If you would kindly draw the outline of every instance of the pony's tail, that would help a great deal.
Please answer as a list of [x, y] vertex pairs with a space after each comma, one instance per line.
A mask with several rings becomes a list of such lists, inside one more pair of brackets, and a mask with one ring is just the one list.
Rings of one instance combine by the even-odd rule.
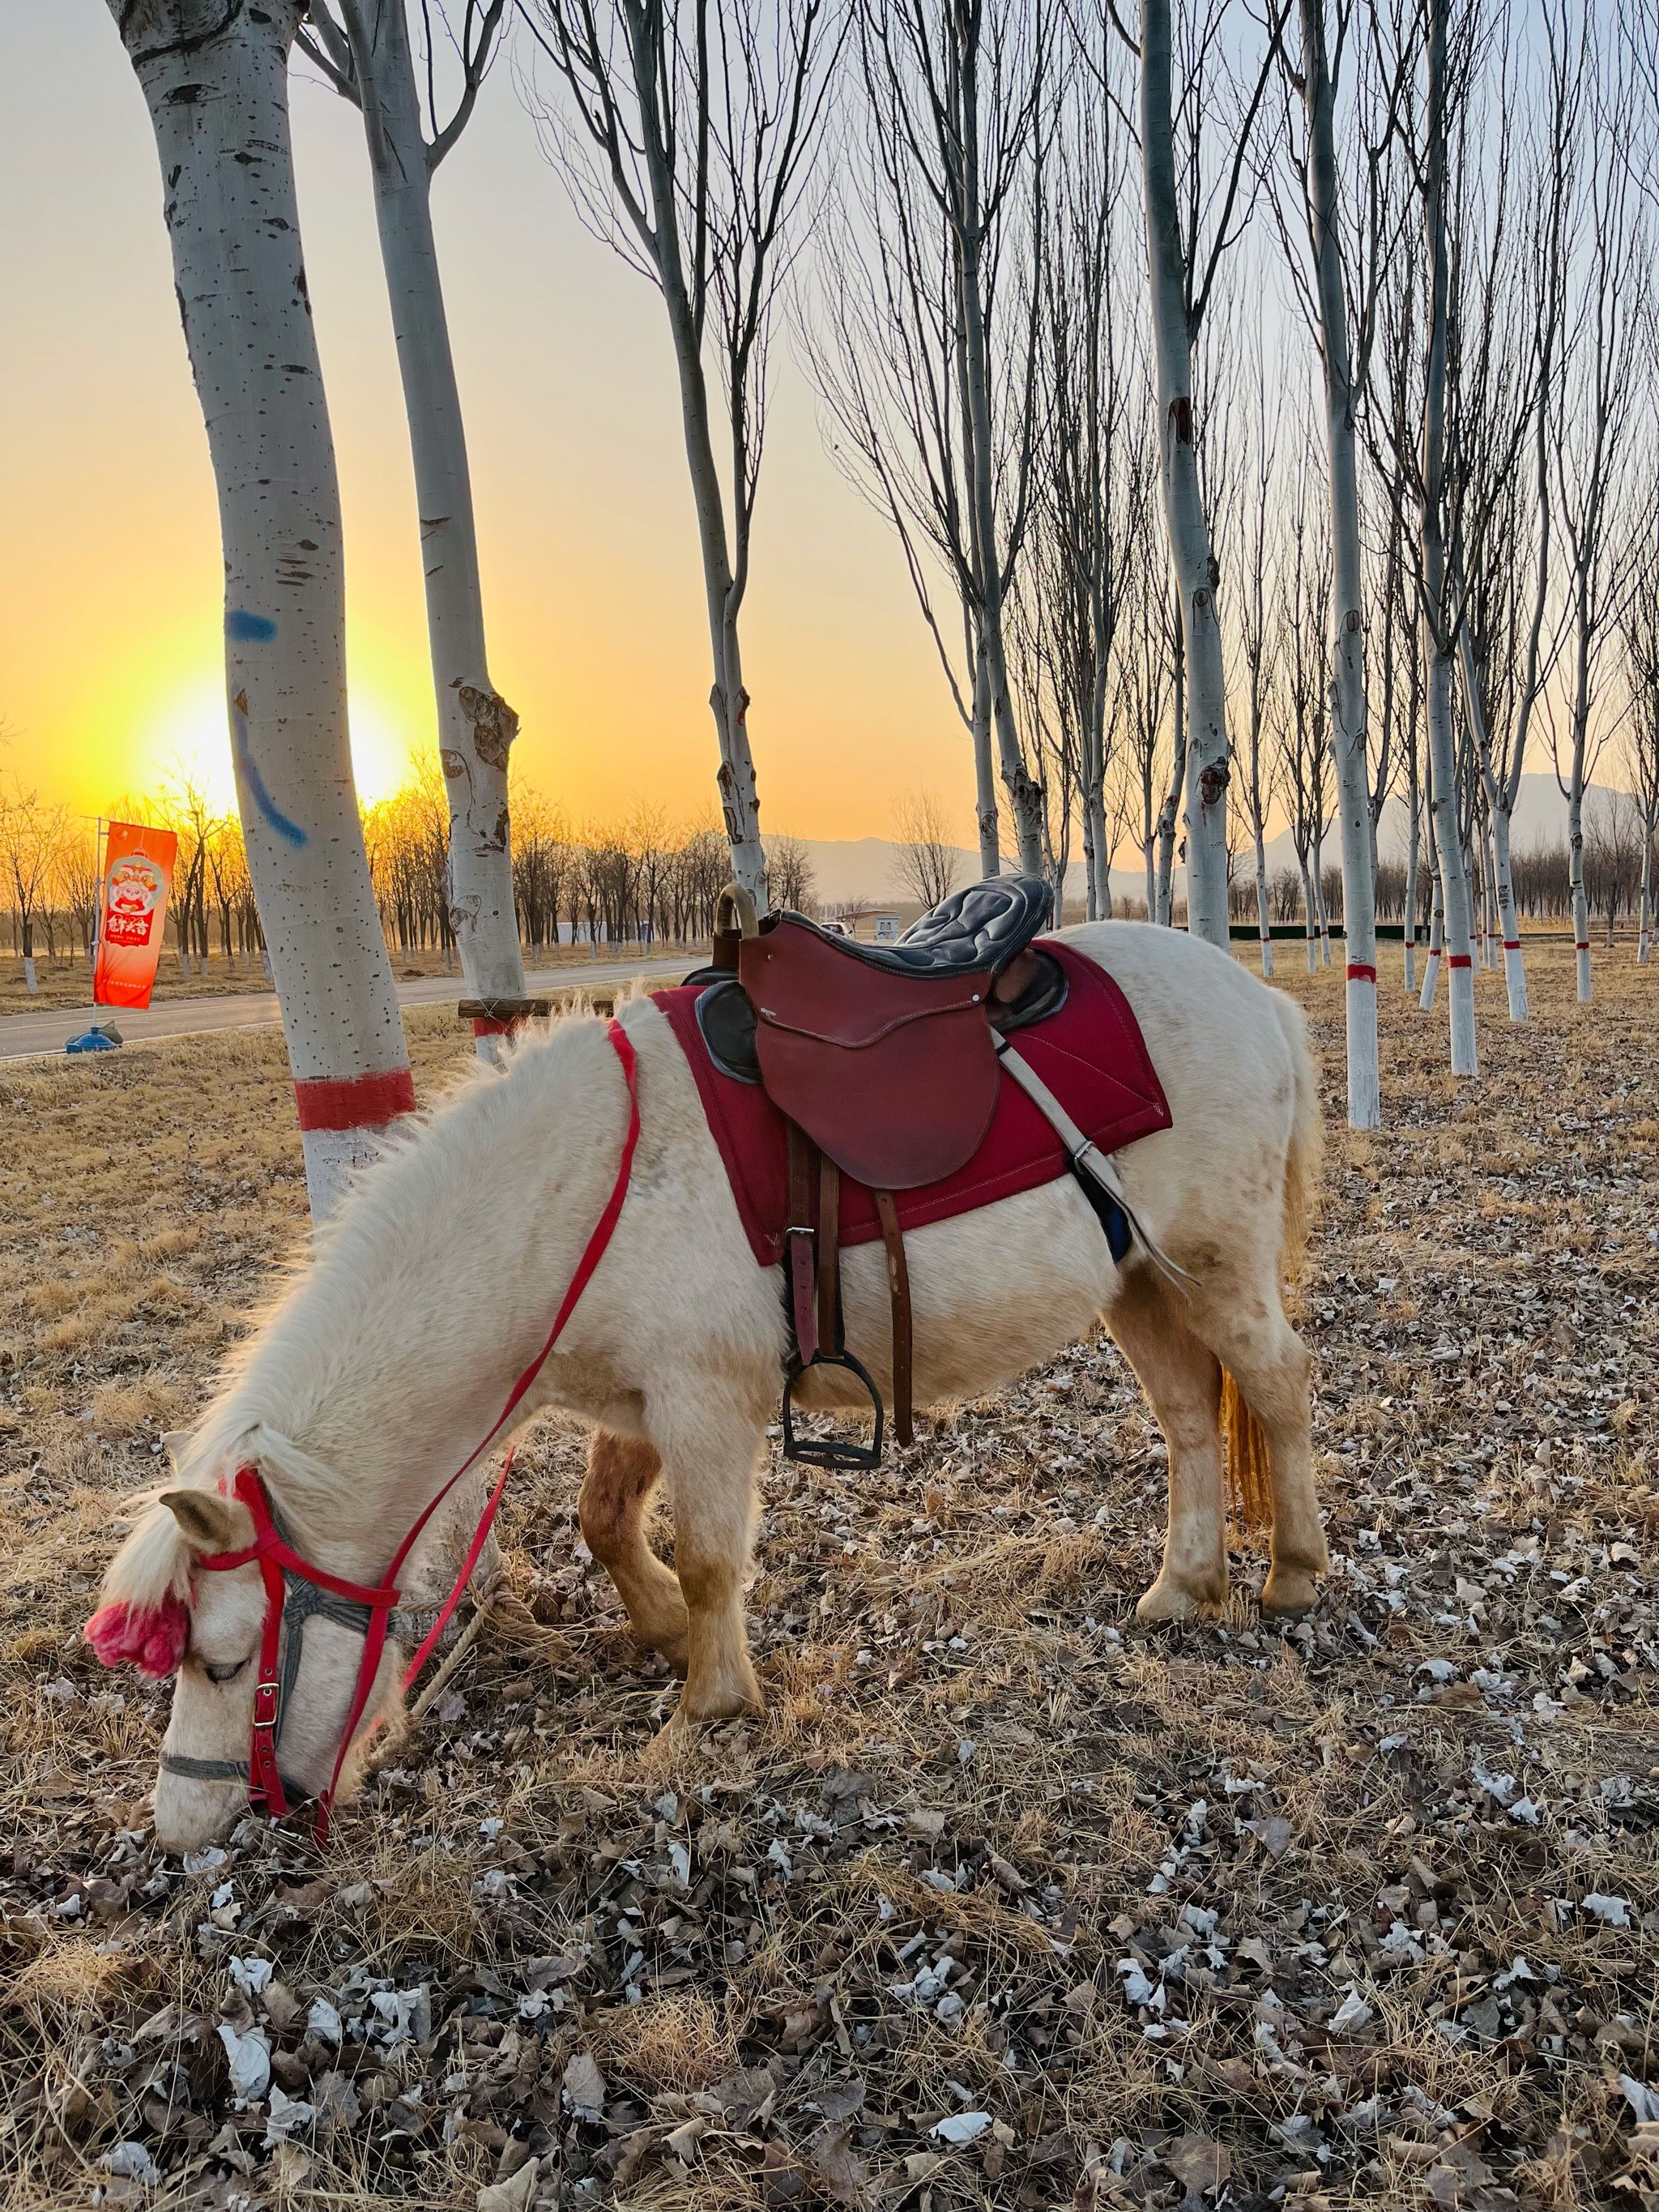
[[1220, 1413], [1227, 1482], [1236, 1527], [1242, 1532], [1270, 1530], [1273, 1521], [1268, 1447], [1265, 1433], [1231, 1373], [1223, 1369]]
[[[1291, 1058], [1293, 1079], [1293, 1110], [1284, 1177], [1280, 1265], [1285, 1281], [1294, 1284], [1299, 1273], [1319, 1188], [1323, 1135], [1316, 1074], [1302, 1011], [1282, 992], [1270, 994]], [[1231, 1374], [1224, 1370], [1220, 1412], [1227, 1481], [1235, 1522], [1241, 1531], [1270, 1530], [1273, 1519], [1267, 1442], [1261, 1424]]]

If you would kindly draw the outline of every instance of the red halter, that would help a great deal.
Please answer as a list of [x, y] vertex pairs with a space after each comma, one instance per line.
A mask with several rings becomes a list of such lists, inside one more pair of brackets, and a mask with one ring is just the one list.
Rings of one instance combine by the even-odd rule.
[[[254, 1521], [255, 1541], [234, 1552], [200, 1556], [194, 1565], [205, 1571], [228, 1571], [257, 1561], [264, 1584], [265, 1603], [247, 1766], [249, 1802], [281, 1818], [290, 1809], [279, 1769], [276, 1744], [282, 1706], [282, 1644], [289, 1576], [368, 1611], [365, 1640], [355, 1692], [329, 1784], [318, 1798], [314, 1832], [319, 1844], [325, 1841], [335, 1791], [374, 1686], [400, 1592], [395, 1582], [410, 1551], [443, 1498], [489, 1449], [520, 1404], [550, 1354], [608, 1246], [627, 1194], [640, 1128], [636, 1053], [623, 1029], [612, 1019], [606, 1034], [622, 1065], [629, 1096], [629, 1122], [613, 1189], [585, 1249], [544, 1342], [515, 1382], [492, 1428], [426, 1506], [399, 1544], [378, 1587], [359, 1583], [325, 1572], [293, 1549], [276, 1526], [263, 1479], [251, 1465], [237, 1470], [233, 1492]], [[471, 1578], [489, 1534], [513, 1463], [510, 1449], [455, 1583], [404, 1676], [405, 1692], [430, 1654]]]

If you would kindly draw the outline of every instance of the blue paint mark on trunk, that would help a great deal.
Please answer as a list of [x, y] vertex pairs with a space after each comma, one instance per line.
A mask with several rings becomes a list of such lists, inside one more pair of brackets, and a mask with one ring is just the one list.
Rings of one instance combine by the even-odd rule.
[[227, 612], [225, 628], [228, 637], [237, 641], [269, 642], [277, 635], [278, 624], [276, 620], [238, 608]]
[[246, 693], [240, 690], [229, 703], [235, 769], [239, 781], [245, 785], [265, 822], [277, 836], [298, 848], [308, 843], [308, 833], [280, 810], [269, 793], [252, 753], [247, 715]]

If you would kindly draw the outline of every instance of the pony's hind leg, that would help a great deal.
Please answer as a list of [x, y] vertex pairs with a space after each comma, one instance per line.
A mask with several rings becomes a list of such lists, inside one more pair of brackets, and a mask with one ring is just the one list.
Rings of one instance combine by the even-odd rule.
[[678, 1672], [684, 1673], [688, 1656], [689, 1616], [678, 1579], [653, 1553], [646, 1534], [653, 1494], [663, 1468], [653, 1443], [599, 1430], [593, 1435], [586, 1473], [579, 1494], [578, 1514], [583, 1535], [595, 1559], [605, 1568], [627, 1609], [632, 1632], [640, 1646], [658, 1650]]
[[1166, 1440], [1169, 1464], [1169, 1514], [1162, 1570], [1136, 1608], [1142, 1622], [1183, 1621], [1220, 1611], [1228, 1595], [1223, 1468], [1218, 1424], [1221, 1377], [1215, 1357], [1186, 1325], [1176, 1298], [1144, 1267], [1127, 1273], [1120, 1294], [1105, 1313], [1107, 1326], [1140, 1381]]
[[681, 1396], [650, 1400], [648, 1416], [652, 1434], [662, 1458], [675, 1528], [676, 1571], [689, 1616], [688, 1660], [678, 1717], [682, 1722], [711, 1721], [762, 1708], [764, 1701], [748, 1654], [743, 1596], [754, 1522], [756, 1467], [767, 1417], [722, 1392], [688, 1385]]
[[1257, 1285], [1233, 1284], [1237, 1295], [1222, 1297], [1219, 1285], [1206, 1285], [1194, 1324], [1230, 1374], [1260, 1425], [1267, 1443], [1273, 1519], [1269, 1571], [1261, 1598], [1263, 1612], [1284, 1615], [1304, 1613], [1316, 1602], [1316, 1580], [1329, 1566], [1311, 1459], [1310, 1355], [1284, 1314], [1272, 1276], [1265, 1293]]

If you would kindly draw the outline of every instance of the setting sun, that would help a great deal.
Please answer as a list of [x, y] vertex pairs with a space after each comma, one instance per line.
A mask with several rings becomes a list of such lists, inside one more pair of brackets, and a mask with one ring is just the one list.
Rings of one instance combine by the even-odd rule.
[[[222, 684], [215, 677], [204, 677], [161, 696], [152, 708], [131, 718], [129, 738], [111, 753], [121, 763], [117, 772], [121, 792], [133, 797], [191, 786], [204, 793], [215, 814], [234, 813], [236, 800]], [[354, 694], [349, 708], [353, 766], [359, 800], [371, 805], [397, 791], [408, 777], [417, 737], [374, 696], [361, 690]], [[116, 802], [116, 791], [100, 787], [79, 794], [89, 811], [105, 811]]]

